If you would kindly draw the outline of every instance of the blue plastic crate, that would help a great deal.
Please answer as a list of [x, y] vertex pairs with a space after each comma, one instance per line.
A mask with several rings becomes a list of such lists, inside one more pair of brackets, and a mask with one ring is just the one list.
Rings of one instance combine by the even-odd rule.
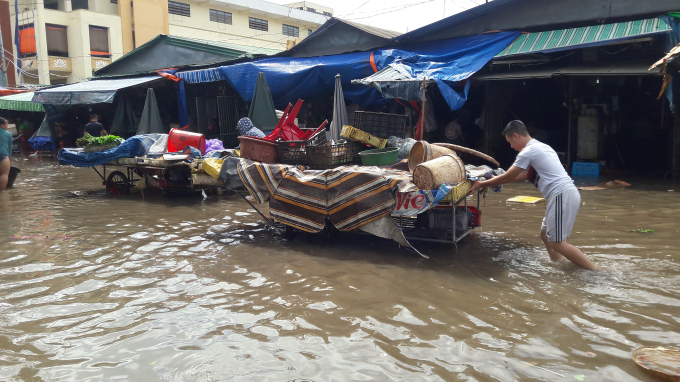
[[590, 175], [599, 176], [600, 170], [600, 163], [574, 162], [572, 166], [572, 175]]

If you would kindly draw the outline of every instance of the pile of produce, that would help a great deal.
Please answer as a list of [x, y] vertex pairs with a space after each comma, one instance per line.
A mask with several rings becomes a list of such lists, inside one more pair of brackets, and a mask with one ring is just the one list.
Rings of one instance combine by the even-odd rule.
[[114, 147], [120, 145], [125, 140], [117, 136], [113, 135], [109, 135], [100, 137], [94, 137], [90, 135], [86, 134], [81, 138], [75, 141], [78, 147], [85, 147], [98, 146], [109, 145]]

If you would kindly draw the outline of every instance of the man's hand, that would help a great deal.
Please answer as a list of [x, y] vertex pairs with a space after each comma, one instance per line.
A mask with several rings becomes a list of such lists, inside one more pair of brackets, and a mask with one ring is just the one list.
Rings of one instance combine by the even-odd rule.
[[483, 185], [484, 181], [471, 181], [472, 183], [472, 185], [468, 193], [468, 197], [470, 195], [472, 195], [479, 190], [486, 187]]

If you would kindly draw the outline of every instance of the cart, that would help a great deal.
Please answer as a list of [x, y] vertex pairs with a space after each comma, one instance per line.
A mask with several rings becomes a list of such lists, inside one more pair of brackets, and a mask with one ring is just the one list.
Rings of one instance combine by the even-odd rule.
[[[405, 237], [409, 240], [453, 244], [457, 249], [457, 243], [464, 238], [481, 225], [481, 216], [475, 224], [470, 224], [469, 218], [465, 229], [459, 231], [456, 226], [456, 221], [459, 216], [460, 212], [458, 207], [463, 206], [467, 214], [468, 208], [468, 197], [466, 195], [454, 202], [440, 202], [435, 209], [451, 209], [450, 218], [451, 216], [451, 227], [429, 227], [422, 223], [422, 219], [420, 219], [416, 216], [394, 216], [392, 217], [396, 224], [401, 227]], [[481, 195], [482, 191], [478, 190], [476, 194], [477, 204], [477, 210], [481, 215]], [[419, 215], [424, 215], [432, 212], [432, 209]]]
[[102, 165], [101, 172], [96, 167], [92, 167], [101, 179], [103, 184], [106, 188], [107, 195], [129, 195], [131, 187], [137, 185], [143, 188], [154, 187], [169, 193], [203, 190], [214, 188], [222, 188], [222, 182], [204, 173], [198, 173], [192, 172], [191, 164], [182, 159], [167, 160], [143, 158], [120, 158]]
[[[424, 225], [417, 216], [399, 216], [391, 215], [392, 220], [402, 229], [405, 238], [409, 240], [453, 244], [457, 251], [457, 243], [470, 234], [476, 228], [481, 227], [481, 199], [482, 191], [478, 190], [476, 194], [477, 204], [477, 211], [480, 215], [475, 224], [466, 224], [467, 228], [459, 232], [456, 227], [456, 220], [459, 216], [458, 207], [464, 207], [467, 213], [468, 205], [468, 196], [466, 195], [454, 202], [439, 202], [438, 207], [451, 208], [451, 227], [433, 228]], [[235, 192], [240, 195], [271, 227], [285, 234], [287, 238], [292, 239], [296, 234], [304, 232], [267, 217], [252, 203], [247, 199], [243, 192]], [[330, 234], [334, 231], [334, 227], [329, 227], [330, 223], [327, 223], [326, 229]], [[367, 233], [356, 230], [351, 232], [370, 235]], [[432, 210], [428, 210], [418, 216], [424, 215]]]

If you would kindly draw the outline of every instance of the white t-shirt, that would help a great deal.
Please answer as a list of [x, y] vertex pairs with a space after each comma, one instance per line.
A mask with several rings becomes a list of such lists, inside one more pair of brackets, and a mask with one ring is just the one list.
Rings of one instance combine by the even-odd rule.
[[514, 166], [518, 167], [527, 171], [528, 178], [547, 199], [555, 192], [560, 191], [573, 185], [573, 181], [567, 173], [562, 165], [556, 152], [549, 146], [534, 139], [528, 142], [526, 146], [517, 156]]

